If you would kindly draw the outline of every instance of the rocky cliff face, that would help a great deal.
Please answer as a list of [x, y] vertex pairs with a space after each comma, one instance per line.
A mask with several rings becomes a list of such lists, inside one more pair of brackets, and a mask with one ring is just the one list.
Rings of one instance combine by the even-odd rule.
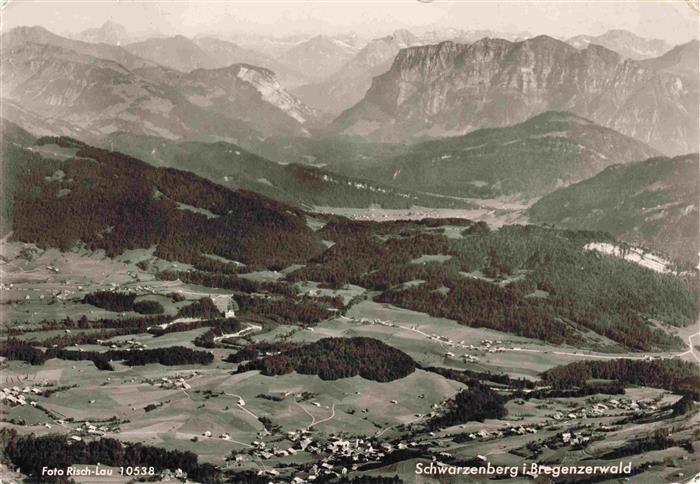
[[[375, 78], [362, 101], [339, 116], [330, 127], [332, 131], [364, 136], [374, 140], [401, 141], [413, 138], [457, 135], [483, 127], [497, 127], [517, 123], [546, 110], [569, 111], [643, 141], [665, 153], [683, 153], [698, 148], [698, 77], [655, 67], [651, 61], [640, 62], [626, 59], [611, 50], [595, 45], [580, 50], [546, 35], [518, 42], [497, 39], [483, 39], [472, 44], [445, 43], [404, 49], [397, 56], [388, 72]], [[681, 49], [695, 50], [697, 59], [697, 44], [689, 44]]]
[[79, 131], [99, 136], [118, 131], [155, 135], [171, 139], [207, 136], [221, 137], [242, 142], [275, 134], [308, 136], [307, 127], [317, 122], [314, 111], [305, 106], [281, 87], [271, 71], [253, 66], [240, 64], [220, 69], [198, 69], [188, 74], [149, 64], [132, 70], [114, 61], [75, 52], [54, 43], [12, 42], [10, 48], [2, 48], [2, 88], [4, 98], [22, 108], [11, 111], [18, 115], [12, 120], [19, 123], [27, 121], [33, 125], [24, 127], [41, 132], [35, 118], [60, 119], [66, 126], [67, 133]]

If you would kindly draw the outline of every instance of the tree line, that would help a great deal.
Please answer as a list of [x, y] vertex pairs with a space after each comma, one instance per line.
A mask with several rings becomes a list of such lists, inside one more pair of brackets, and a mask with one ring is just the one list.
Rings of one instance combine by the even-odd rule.
[[44, 351], [26, 342], [14, 338], [10, 338], [0, 344], [0, 355], [10, 360], [21, 360], [33, 365], [42, 365], [48, 360], [54, 358], [72, 361], [92, 361], [99, 370], [113, 371], [110, 361], [120, 361], [129, 366], [140, 366], [148, 364], [157, 363], [167, 366], [173, 366], [193, 364], [208, 365], [214, 360], [211, 353], [178, 346], [163, 348], [131, 350], [110, 350], [103, 352], [66, 350], [62, 348], [49, 348]]

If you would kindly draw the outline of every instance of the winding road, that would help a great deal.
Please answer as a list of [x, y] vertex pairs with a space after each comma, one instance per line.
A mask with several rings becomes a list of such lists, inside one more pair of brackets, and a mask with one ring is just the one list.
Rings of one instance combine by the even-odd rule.
[[[674, 353], [648, 353], [637, 355], [600, 354], [575, 351], [573, 352], [545, 350], [514, 347], [512, 348], [499, 348], [499, 351], [506, 352], [547, 353], [556, 355], [571, 356], [583, 358], [618, 359], [622, 359], [643, 360], [651, 358], [677, 358], [690, 354], [699, 363], [700, 359], [696, 353], [693, 346], [693, 338], [700, 336], [700, 331], [687, 337], [688, 347], [686, 351]], [[434, 337], [429, 334], [412, 327], [405, 326], [393, 321], [384, 321], [380, 320], [379, 322], [370, 321], [370, 324], [377, 324], [385, 326], [398, 328], [418, 334], [430, 340], [435, 341]], [[468, 348], [467, 345], [438, 340], [437, 341], [440, 345], [461, 348]], [[339, 318], [361, 324], [366, 324], [359, 320], [343, 315]]]

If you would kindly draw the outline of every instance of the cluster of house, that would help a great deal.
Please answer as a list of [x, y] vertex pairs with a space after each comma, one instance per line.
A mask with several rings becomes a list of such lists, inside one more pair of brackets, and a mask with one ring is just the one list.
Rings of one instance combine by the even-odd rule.
[[[230, 441], [231, 439], [230, 434], [226, 433], [223, 433], [219, 435], [220, 440]], [[202, 433], [202, 436], [206, 438], [212, 438], [213, 436], [212, 432], [210, 431], [206, 431]], [[198, 440], [196, 437], [191, 440], [196, 441]]]
[[181, 377], [176, 379], [171, 380], [171, 378], [163, 377], [159, 383], [158, 386], [165, 389], [182, 389], [186, 390], [192, 387], [186, 382], [184, 378]]
[[105, 425], [97, 426], [87, 421], [82, 424], [76, 429], [76, 434], [79, 436], [102, 436], [111, 429]]
[[582, 445], [590, 441], [591, 437], [590, 433], [576, 432], [563, 432], [560, 436], [562, 444], [570, 446]]
[[[38, 288], [15, 286], [14, 283], [0, 283], [0, 291], [35, 292], [33, 293], [42, 292], [51, 292], [49, 291]], [[65, 299], [72, 293], [67, 290], [58, 291], [52, 295], [58, 299]], [[33, 299], [30, 294], [26, 294], [23, 299], [26, 300], [24, 301]], [[40, 300], [44, 300], [47, 296], [44, 294], [40, 294], [39, 297]], [[15, 302], [21, 303], [21, 298], [14, 301]]]
[[187, 479], [187, 473], [179, 468], [174, 471], [168, 469], [164, 469], [158, 476], [161, 482], [169, 482], [175, 480], [185, 482], [189, 482]]
[[95, 342], [99, 345], [108, 346], [112, 349], [123, 348], [127, 351], [134, 350], [142, 350], [148, 347], [147, 345], [143, 343], [132, 338], [132, 339], [113, 342], [113, 341], [98, 339]]
[[558, 421], [585, 418], [600, 417], [611, 414], [613, 412], [633, 412], [654, 411], [658, 410], [658, 406], [653, 402], [642, 400], [637, 401], [633, 400], [611, 398], [603, 402], [594, 402], [592, 406], [579, 408], [568, 413], [557, 412], [549, 416], [553, 419]]
[[164, 377], [152, 379], [153, 378], [145, 378], [142, 382], [165, 389], [181, 389], [186, 390], [191, 388], [191, 385], [186, 381], [199, 375], [200, 374], [197, 370], [190, 372], [169, 377]]
[[[507, 349], [501, 340], [496, 340], [482, 339], [479, 347], [472, 344], [466, 344], [464, 340], [457, 342], [448, 337], [433, 333], [428, 333], [418, 330], [417, 325], [412, 325], [410, 328], [402, 326], [392, 322], [386, 321], [377, 318], [375, 319], [361, 318], [353, 320], [362, 324], [373, 324], [397, 328], [409, 329], [414, 332], [424, 335], [428, 339], [449, 347], [454, 348], [491, 353], [499, 353]], [[461, 357], [466, 362], [476, 362], [480, 359], [473, 355], [467, 354], [457, 355], [453, 352], [448, 352], [444, 353], [447, 358]]]
[[[287, 433], [287, 439], [293, 443], [285, 450], [268, 448], [264, 442], [254, 441], [250, 454], [261, 459], [269, 459], [273, 457], [283, 457], [301, 452], [305, 452], [322, 456], [321, 460], [312, 465], [307, 471], [308, 475], [304, 478], [298, 477], [294, 478], [291, 482], [298, 483], [313, 481], [321, 477], [328, 478], [345, 476], [350, 470], [357, 470], [361, 463], [381, 461], [386, 455], [398, 450], [402, 450], [419, 446], [415, 441], [392, 444], [387, 442], [379, 443], [375, 439], [345, 438], [337, 436], [331, 436], [324, 442], [315, 441], [308, 430], [300, 430]], [[279, 476], [279, 471], [272, 469], [261, 469], [257, 475]]]
[[488, 431], [484, 429], [477, 432], [470, 433], [464, 436], [470, 440], [478, 440], [495, 439], [515, 435], [536, 434], [543, 425], [539, 424], [533, 424], [535, 425], [523, 426], [517, 426], [519, 427], [511, 426], [493, 431]]
[[25, 386], [23, 389], [16, 386], [11, 387], [5, 387], [0, 390], [0, 401], [11, 406], [20, 406], [29, 404], [33, 406], [37, 406], [37, 403], [28, 399], [33, 394], [39, 395], [43, 393], [44, 390], [36, 386], [32, 387]]

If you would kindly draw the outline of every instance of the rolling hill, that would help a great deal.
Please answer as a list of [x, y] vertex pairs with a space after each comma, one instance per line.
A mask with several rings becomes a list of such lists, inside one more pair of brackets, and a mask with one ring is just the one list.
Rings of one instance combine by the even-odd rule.
[[606, 231], [623, 240], [659, 250], [675, 260], [696, 267], [698, 260], [698, 250], [700, 246], [698, 202], [700, 198], [698, 155], [692, 154], [673, 158], [659, 157], [626, 165], [614, 165], [591, 178], [556, 191], [544, 197], [532, 206], [529, 211], [530, 219], [535, 222], [553, 224], [560, 227], [589, 229]]

